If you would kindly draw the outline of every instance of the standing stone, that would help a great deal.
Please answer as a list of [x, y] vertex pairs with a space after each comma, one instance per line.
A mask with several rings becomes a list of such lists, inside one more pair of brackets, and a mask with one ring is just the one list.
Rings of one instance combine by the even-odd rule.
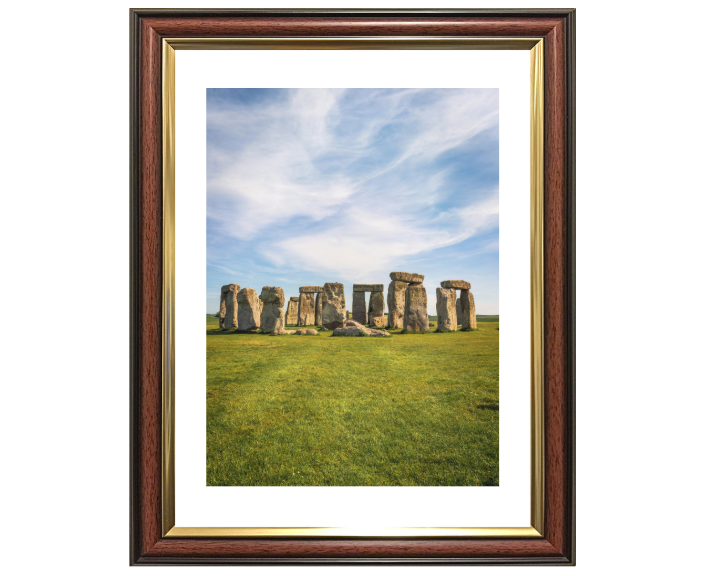
[[366, 324], [367, 320], [365, 298], [365, 293], [362, 291], [353, 291], [352, 316], [353, 319], [361, 324]]
[[226, 315], [226, 299], [227, 293], [229, 289], [229, 285], [224, 285], [221, 287], [220, 306], [220, 311], [218, 312], [219, 324], [220, 329], [224, 330], [224, 319]]
[[283, 309], [285, 301], [283, 288], [277, 287], [271, 287], [265, 286], [262, 290], [260, 297], [263, 303], [263, 308], [261, 318], [262, 332], [268, 334], [284, 334], [284, 313]]
[[447, 288], [436, 288], [436, 306], [438, 318], [437, 331], [455, 331], [457, 328], [456, 301], [456, 290]]
[[470, 290], [461, 290], [461, 295], [460, 299], [462, 311], [462, 329], [466, 330], [469, 329], [475, 329], [477, 326], [475, 305], [474, 302], [474, 298]]
[[237, 299], [238, 303], [238, 331], [247, 332], [260, 328], [261, 322], [260, 314], [262, 302], [259, 299], [256, 291], [251, 288], [241, 289]]
[[407, 287], [405, 294], [405, 307], [403, 325], [405, 330], [412, 332], [427, 332], [429, 329], [429, 322], [427, 312], [427, 298], [426, 289], [421, 285]]
[[373, 325], [373, 319], [377, 317], [384, 317], [384, 311], [385, 305], [384, 300], [384, 296], [382, 291], [375, 291], [370, 294], [369, 308], [368, 315], [368, 323]]
[[315, 297], [314, 293], [306, 292], [301, 292], [299, 300], [299, 307], [297, 315], [297, 325], [300, 326], [313, 325], [315, 321]]
[[403, 327], [403, 323], [405, 303], [405, 292], [408, 286], [406, 282], [393, 280], [389, 285], [388, 290], [388, 328], [395, 329]]
[[333, 330], [344, 325], [345, 315], [345, 304], [344, 287], [342, 283], [325, 283], [323, 290], [322, 319], [322, 325], [324, 329]]
[[295, 297], [291, 297], [288, 302], [288, 304], [285, 319], [285, 324], [286, 326], [297, 323], [298, 317], [298, 303], [301, 298]]
[[322, 292], [320, 292], [315, 294], [315, 325], [320, 326], [322, 325]]
[[238, 303], [237, 301], [238, 295], [241, 289], [240, 285], [234, 284], [227, 285], [228, 291], [225, 300], [226, 308], [226, 312], [223, 324], [223, 330], [236, 330], [238, 327], [238, 320], [237, 316], [238, 310]]
[[456, 316], [458, 324], [458, 327], [461, 327], [462, 323], [462, 308], [461, 299], [457, 297], [456, 304]]

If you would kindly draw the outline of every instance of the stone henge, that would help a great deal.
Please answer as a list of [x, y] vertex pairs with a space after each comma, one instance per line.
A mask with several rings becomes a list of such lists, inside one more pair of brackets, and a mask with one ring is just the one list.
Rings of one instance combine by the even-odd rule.
[[261, 319], [261, 324], [263, 333], [270, 334], [284, 334], [284, 306], [285, 300], [283, 288], [277, 287], [264, 286], [261, 293], [260, 298], [264, 304]]
[[460, 290], [461, 295], [456, 302], [456, 311], [457, 323], [462, 325], [462, 330], [475, 329], [477, 325], [474, 298], [470, 290], [472, 285], [468, 282], [463, 280], [448, 280], [440, 282], [443, 289]]
[[[352, 320], [348, 318], [343, 283], [327, 283], [323, 286], [304, 286], [299, 288], [300, 296], [289, 298], [286, 312], [284, 290], [280, 287], [264, 286], [260, 295], [252, 288], [242, 289], [237, 283], [221, 286], [220, 310], [217, 315], [221, 329], [250, 332], [259, 328], [266, 334], [291, 334], [297, 331], [286, 331], [285, 326], [295, 323], [299, 326], [318, 325], [324, 330], [338, 330], [337, 335], [370, 334], [364, 326], [395, 329], [401, 328], [408, 332], [427, 332], [430, 326], [427, 309], [427, 294], [424, 285], [424, 275], [405, 272], [391, 272], [387, 297], [389, 316], [384, 315], [385, 298], [382, 284], [353, 284]], [[475, 305], [470, 282], [462, 280], [444, 280], [436, 290], [437, 332], [477, 329]], [[366, 307], [365, 292], [371, 293]], [[301, 330], [299, 334], [310, 334], [312, 330]], [[344, 330], [361, 326], [364, 330]], [[381, 330], [378, 334], [388, 334]]]
[[336, 328], [344, 326], [345, 318], [345, 304], [344, 287], [342, 283], [325, 283], [323, 290], [322, 315], [322, 328], [328, 330], [333, 330]]
[[[372, 319], [376, 317], [384, 316], [384, 298], [383, 294], [384, 284], [353, 284], [352, 319], [361, 324], [373, 323]], [[370, 292], [370, 298], [368, 310], [366, 310], [365, 299], [365, 292]]]
[[291, 297], [288, 302], [288, 304], [285, 319], [285, 325], [296, 324], [298, 319], [298, 303], [300, 299], [299, 297]]
[[304, 286], [299, 289], [300, 294], [298, 311], [297, 316], [297, 325], [300, 326], [316, 325], [316, 299], [315, 295], [323, 292], [323, 287], [319, 286]]
[[223, 321], [223, 330], [234, 330], [238, 328], [238, 321], [237, 317], [238, 307], [237, 297], [241, 289], [240, 285], [236, 284], [230, 284], [223, 287], [221, 294], [225, 293], [225, 315]]
[[238, 324], [237, 329], [243, 332], [249, 332], [253, 330], [257, 330], [261, 325], [261, 302], [258, 297], [257, 292], [251, 288], [244, 288], [240, 290], [237, 299], [238, 304], [237, 321]]

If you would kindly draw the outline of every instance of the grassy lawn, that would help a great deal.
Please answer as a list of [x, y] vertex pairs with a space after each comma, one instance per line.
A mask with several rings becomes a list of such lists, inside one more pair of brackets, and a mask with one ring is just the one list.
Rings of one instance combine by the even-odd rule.
[[219, 331], [217, 318], [207, 316], [207, 486], [305, 486], [400, 486], [495, 485], [499, 484], [498, 321], [478, 321], [478, 331], [448, 333], [402, 334], [393, 329], [393, 338], [333, 338], [330, 331], [314, 336], [243, 334]]

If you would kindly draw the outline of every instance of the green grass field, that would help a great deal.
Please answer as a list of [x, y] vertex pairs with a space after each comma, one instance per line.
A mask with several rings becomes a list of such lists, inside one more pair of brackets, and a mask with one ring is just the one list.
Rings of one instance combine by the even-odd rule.
[[477, 331], [446, 333], [404, 334], [392, 329], [393, 337], [338, 338], [327, 331], [315, 336], [244, 334], [219, 331], [217, 318], [207, 315], [207, 485], [212, 486], [430, 486], [499, 485], [498, 320], [478, 320]]

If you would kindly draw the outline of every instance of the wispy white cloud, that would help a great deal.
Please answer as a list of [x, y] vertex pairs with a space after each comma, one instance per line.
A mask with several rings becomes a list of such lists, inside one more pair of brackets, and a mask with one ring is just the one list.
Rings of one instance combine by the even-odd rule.
[[301, 89], [260, 91], [215, 90], [208, 93], [208, 262], [218, 273], [231, 271], [259, 277], [292, 278], [294, 272], [373, 283], [418, 258], [430, 263], [433, 254], [441, 252], [448, 259], [447, 249], [479, 236], [492, 235], [481, 242], [484, 247], [497, 241], [498, 209], [498, 90], [364, 90]]

